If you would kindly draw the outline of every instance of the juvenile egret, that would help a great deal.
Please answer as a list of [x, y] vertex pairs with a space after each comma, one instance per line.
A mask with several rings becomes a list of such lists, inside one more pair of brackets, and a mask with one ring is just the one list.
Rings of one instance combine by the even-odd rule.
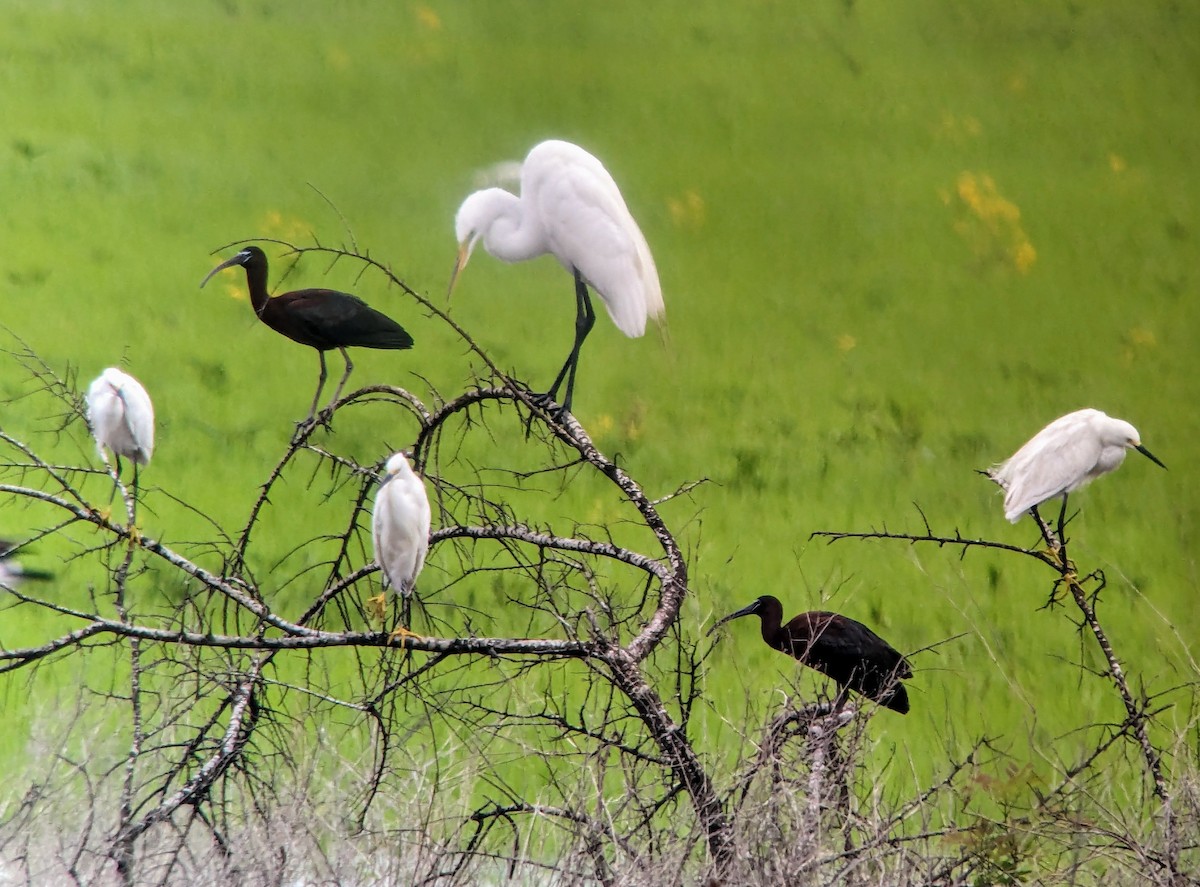
[[569, 413], [581, 347], [596, 320], [587, 286], [596, 289], [616, 326], [628, 337], [642, 337], [648, 317], [658, 321], [664, 314], [664, 305], [655, 264], [646, 241], [628, 209], [614, 180], [598, 159], [580, 147], [564, 141], [549, 140], [532, 147], [521, 168], [520, 197], [497, 187], [471, 193], [461, 205], [454, 220], [459, 249], [450, 284], [450, 291], [480, 238], [486, 251], [505, 262], [519, 262], [550, 253], [574, 276], [576, 301], [575, 334], [571, 352], [544, 399], [554, 401], [565, 378], [566, 389], [561, 411]]
[[804, 612], [782, 625], [783, 610], [779, 599], [765, 594], [749, 605], [719, 620], [707, 633], [712, 634], [723, 624], [738, 617], [754, 614], [760, 616], [762, 637], [765, 643], [835, 680], [841, 689], [839, 696], [844, 697], [846, 689], [851, 689], [887, 708], [903, 714], [909, 711], [908, 695], [900, 680], [913, 677], [911, 667], [904, 657], [862, 623], [836, 613], [820, 611]]
[[377, 349], [410, 349], [414, 340], [399, 324], [353, 295], [327, 289], [312, 288], [289, 292], [271, 298], [267, 289], [268, 259], [258, 246], [248, 246], [216, 267], [202, 281], [201, 288], [219, 271], [237, 265], [245, 269], [251, 304], [257, 317], [272, 329], [296, 342], [317, 349], [320, 363], [319, 381], [308, 417], [300, 425], [313, 422], [327, 374], [324, 352], [335, 349], [340, 351], [345, 361], [345, 372], [338, 384], [330, 404], [336, 403], [353, 368], [346, 347], [363, 347]]
[[1165, 470], [1165, 465], [1141, 444], [1139, 432], [1128, 422], [1110, 417], [1097, 409], [1081, 409], [1056, 419], [1040, 431], [1007, 460], [991, 468], [987, 473], [1005, 492], [1004, 506], [1006, 519], [1015, 524], [1025, 512], [1031, 512], [1041, 522], [1036, 510], [1039, 505], [1058, 497], [1063, 499], [1059, 519], [1059, 538], [1061, 542], [1068, 494], [1104, 474], [1111, 472], [1122, 464], [1128, 448], [1134, 448]]
[[[386, 463], [385, 475], [375, 495], [372, 517], [372, 529], [375, 557], [383, 572], [385, 593], [371, 599], [367, 602], [382, 620], [387, 589], [389, 585], [406, 599], [411, 596], [417, 577], [423, 566], [428, 549], [431, 523], [431, 510], [424, 482], [413, 470], [405, 454], [397, 451]], [[393, 635], [411, 635], [406, 628], [398, 627]]]
[[124, 456], [132, 461], [136, 467], [150, 462], [154, 444], [154, 414], [152, 402], [144, 387], [135, 378], [119, 369], [112, 367], [106, 369], [90, 384], [86, 397], [88, 422], [99, 449], [109, 448], [116, 458], [117, 473], [120, 474], [120, 458]]

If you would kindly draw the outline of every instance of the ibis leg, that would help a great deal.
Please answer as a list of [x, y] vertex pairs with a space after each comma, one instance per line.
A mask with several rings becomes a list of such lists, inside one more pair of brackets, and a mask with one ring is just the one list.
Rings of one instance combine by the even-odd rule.
[[319, 375], [318, 384], [308, 416], [301, 424], [306, 425], [312, 421], [315, 417], [320, 396], [327, 378], [327, 368], [323, 351], [318, 350], [320, 370]]
[[336, 388], [328, 408], [330, 411], [338, 400], [346, 382], [350, 376], [353, 369], [353, 365], [347, 351], [344, 347], [338, 347], [345, 361], [345, 371]]
[[566, 391], [562, 406], [564, 412], [570, 412], [578, 363], [582, 344], [595, 324], [595, 315], [588, 289], [579, 272], [575, 270], [574, 274], [575, 282], [577, 309], [574, 343], [566, 361], [545, 397], [549, 400], [554, 400], [565, 378]]

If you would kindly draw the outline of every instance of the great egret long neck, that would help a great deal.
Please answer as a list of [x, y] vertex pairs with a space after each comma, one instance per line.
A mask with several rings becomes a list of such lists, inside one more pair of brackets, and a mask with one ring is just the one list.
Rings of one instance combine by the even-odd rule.
[[534, 258], [547, 252], [546, 234], [540, 222], [532, 214], [524, 212], [520, 198], [502, 189], [494, 188], [478, 193], [478, 210], [483, 221], [478, 227], [482, 232], [483, 246], [490, 254], [506, 262], [519, 262]]

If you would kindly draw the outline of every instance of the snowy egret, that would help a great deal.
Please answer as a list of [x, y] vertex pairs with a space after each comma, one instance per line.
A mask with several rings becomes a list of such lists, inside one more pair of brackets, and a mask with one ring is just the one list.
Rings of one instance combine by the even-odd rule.
[[1126, 421], [1110, 417], [1102, 411], [1088, 408], [1067, 414], [1048, 424], [1006, 461], [991, 468], [987, 473], [1005, 492], [1004, 506], [1006, 519], [1015, 524], [1025, 512], [1032, 512], [1041, 524], [1036, 508], [1040, 505], [1059, 496], [1063, 500], [1059, 518], [1059, 538], [1061, 542], [1068, 494], [1104, 474], [1111, 472], [1122, 464], [1128, 447], [1135, 449], [1165, 470], [1165, 465], [1142, 445], [1137, 429]]
[[763, 595], [749, 605], [719, 620], [707, 633], [712, 634], [723, 624], [738, 617], [754, 614], [760, 616], [762, 637], [765, 643], [835, 680], [841, 689], [840, 696], [844, 696], [846, 689], [851, 689], [887, 708], [903, 714], [909, 711], [908, 695], [900, 680], [913, 677], [911, 667], [904, 657], [862, 623], [836, 613], [820, 611], [804, 612], [782, 625], [783, 606], [775, 596]]
[[[372, 527], [375, 556], [384, 576], [385, 593], [370, 599], [368, 603], [379, 617], [383, 618], [386, 590], [389, 585], [406, 599], [412, 594], [417, 577], [423, 567], [428, 548], [431, 523], [431, 510], [424, 482], [414, 471], [404, 453], [398, 451], [387, 460], [385, 475], [375, 496], [372, 517]], [[408, 635], [412, 633], [399, 626], [392, 635]]]
[[336, 403], [353, 368], [346, 347], [363, 347], [377, 349], [407, 349], [413, 346], [413, 339], [399, 324], [353, 295], [327, 289], [312, 288], [289, 292], [271, 298], [267, 289], [268, 259], [258, 246], [249, 246], [216, 267], [202, 281], [201, 288], [219, 271], [237, 265], [245, 269], [251, 303], [257, 317], [272, 329], [296, 342], [317, 349], [320, 363], [319, 381], [308, 417], [300, 425], [313, 422], [327, 374], [324, 352], [335, 349], [340, 351], [345, 361], [345, 372], [338, 384], [330, 404]]
[[108, 448], [114, 453], [118, 475], [120, 471], [120, 458], [124, 456], [133, 462], [136, 467], [150, 462], [154, 444], [154, 411], [149, 395], [137, 379], [117, 368], [106, 368], [90, 385], [86, 397], [88, 422], [99, 449]]
[[449, 286], [451, 290], [480, 238], [486, 251], [505, 262], [518, 262], [550, 253], [574, 276], [576, 301], [575, 337], [569, 356], [543, 399], [553, 401], [565, 378], [567, 385], [561, 411], [569, 413], [581, 347], [596, 320], [587, 286], [598, 292], [616, 326], [628, 337], [642, 337], [648, 317], [659, 321], [665, 311], [656, 267], [644, 236], [630, 213], [616, 183], [599, 160], [579, 146], [554, 139], [532, 147], [521, 168], [520, 197], [497, 187], [471, 193], [461, 205], [454, 220], [460, 249]]

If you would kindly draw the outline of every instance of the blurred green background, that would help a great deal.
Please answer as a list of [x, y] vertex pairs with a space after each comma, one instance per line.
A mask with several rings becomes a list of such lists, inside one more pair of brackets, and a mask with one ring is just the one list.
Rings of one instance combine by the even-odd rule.
[[[1055, 416], [1089, 405], [1134, 422], [1169, 473], [1138, 457], [1078, 497], [1072, 556], [1109, 577], [1099, 611], [1136, 684], [1155, 694], [1197, 679], [1197, 419], [1200, 237], [1200, 6], [1175, 2], [689, 2], [639, 3], [123, 2], [4, 2], [0, 40], [0, 269], [5, 325], [61, 373], [75, 367], [82, 382], [119, 361], [151, 390], [160, 421], [145, 531], [171, 542], [204, 538], [204, 524], [163, 495], [170, 492], [235, 532], [311, 397], [316, 358], [257, 322], [233, 273], [196, 288], [230, 241], [259, 236], [340, 244], [352, 235], [415, 289], [441, 301], [455, 254], [453, 214], [481, 172], [550, 136], [576, 141], [604, 160], [653, 248], [667, 305], [669, 342], [624, 339], [603, 315], [584, 350], [575, 415], [654, 497], [701, 477], [713, 482], [663, 509], [693, 557], [684, 635], [767, 592], [789, 610], [832, 608], [865, 622], [903, 651], [966, 635], [916, 659], [912, 714], [876, 717], [872, 732], [921, 772], [983, 733], [1035, 764], [1072, 753], [1075, 727], [1124, 717], [1110, 688], [1077, 664], [1100, 662], [1061, 611], [1040, 611], [1050, 584], [1032, 562], [895, 544], [808, 541], [813, 530], [922, 529], [918, 505], [935, 530], [1033, 545], [1032, 524], [1009, 526], [994, 487], [973, 472], [1005, 457]], [[537, 388], [548, 383], [571, 342], [571, 281], [552, 259], [508, 267], [479, 251], [457, 287], [451, 312], [500, 363]], [[418, 342], [411, 353], [355, 352], [355, 383], [385, 382], [453, 396], [472, 378], [462, 346], [382, 281], [308, 259], [285, 283], [350, 289], [405, 324]], [[706, 724], [764, 717], [796, 667], [760, 644], [752, 621], [733, 623], [708, 664]], [[0, 364], [4, 429], [64, 458], [93, 458], [81, 424], [59, 436], [18, 363]], [[271, 564], [307, 537], [341, 530], [346, 516], [334, 505], [275, 513], [258, 555]], [[327, 444], [369, 462], [414, 439], [411, 426], [347, 421]], [[12, 609], [0, 637], [9, 646], [43, 636], [48, 627]], [[453, 604], [449, 561], [434, 554], [422, 592]], [[48, 543], [37, 566], [56, 568], [63, 600], [86, 591]], [[568, 527], [612, 503], [604, 500], [546, 505]], [[1191, 692], [1175, 693], [1163, 723], [1179, 730], [1192, 725]], [[42, 517], [6, 504], [0, 533], [24, 533]], [[0, 697], [15, 714], [30, 695], [17, 677]], [[290, 584], [299, 601], [318, 590]]]

